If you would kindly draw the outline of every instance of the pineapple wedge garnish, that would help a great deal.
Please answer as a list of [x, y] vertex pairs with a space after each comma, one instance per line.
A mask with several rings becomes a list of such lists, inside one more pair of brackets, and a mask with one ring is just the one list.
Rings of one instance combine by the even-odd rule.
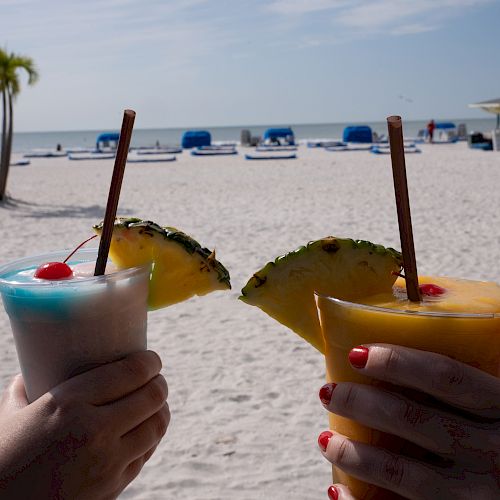
[[390, 291], [402, 266], [402, 255], [395, 250], [361, 240], [343, 239], [330, 236], [310, 243], [270, 262], [252, 276], [242, 291], [240, 299], [247, 304], [256, 306], [273, 318], [294, 331], [323, 353], [325, 348], [314, 297], [315, 292], [345, 300], [355, 300], [368, 295]]
[[[135, 218], [117, 218], [115, 221], [109, 254], [112, 261], [120, 268], [127, 268], [152, 263], [152, 269], [148, 301], [150, 309], [157, 309], [183, 301], [195, 295], [204, 295], [213, 291], [231, 289], [228, 270], [215, 258], [215, 252], [203, 247], [191, 237], [173, 227], [161, 227], [156, 223]], [[101, 235], [103, 222], [94, 226], [95, 233]]]

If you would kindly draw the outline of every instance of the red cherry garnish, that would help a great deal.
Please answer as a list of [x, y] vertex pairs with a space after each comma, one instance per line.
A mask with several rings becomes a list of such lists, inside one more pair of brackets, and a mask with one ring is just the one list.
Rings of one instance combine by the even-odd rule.
[[83, 242], [76, 247], [66, 258], [63, 262], [50, 262], [43, 264], [36, 269], [34, 276], [36, 278], [50, 280], [59, 280], [69, 278], [73, 276], [73, 271], [66, 263], [76, 252], [79, 249], [89, 241], [97, 237], [97, 235], [94, 235]]
[[73, 276], [72, 269], [66, 264], [62, 262], [49, 262], [39, 266], [35, 272], [34, 277], [36, 278], [50, 280], [59, 280], [69, 278]]
[[445, 289], [437, 285], [433, 284], [423, 284], [419, 286], [420, 291], [422, 295], [431, 296], [433, 296], [431, 297], [443, 295], [446, 291]]

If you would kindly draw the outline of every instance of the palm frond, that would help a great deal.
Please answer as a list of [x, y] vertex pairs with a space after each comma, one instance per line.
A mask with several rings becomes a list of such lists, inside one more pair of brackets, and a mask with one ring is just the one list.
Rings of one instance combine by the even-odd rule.
[[32, 85], [37, 82], [39, 75], [33, 60], [32, 58], [13, 53], [8, 53], [4, 50], [0, 48], [0, 90], [7, 89], [12, 97], [18, 96], [21, 88], [19, 76], [19, 70], [25, 70], [28, 76], [28, 85]]
[[28, 75], [28, 84], [31, 85], [35, 84], [39, 80], [39, 75], [35, 65], [33, 59], [29, 57], [17, 55], [15, 54], [11, 54], [12, 58], [11, 60], [11, 64], [14, 68], [18, 69], [22, 69], [26, 71]]

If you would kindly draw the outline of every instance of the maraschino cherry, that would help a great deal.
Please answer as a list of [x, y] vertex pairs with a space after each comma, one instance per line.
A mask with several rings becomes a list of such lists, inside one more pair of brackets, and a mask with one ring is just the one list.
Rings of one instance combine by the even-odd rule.
[[434, 297], [436, 297], [444, 294], [446, 291], [445, 289], [437, 285], [428, 283], [429, 284], [423, 284], [419, 286], [420, 292], [423, 295]]
[[58, 280], [65, 279], [69, 278], [73, 276], [73, 271], [66, 263], [62, 262], [49, 262], [43, 264], [36, 269], [34, 276], [35, 278], [49, 280]]
[[51, 262], [45, 263], [39, 266], [34, 274], [34, 278], [49, 280], [61, 280], [71, 278], [73, 275], [73, 271], [66, 263], [73, 254], [85, 244], [89, 241], [97, 237], [97, 235], [95, 235], [83, 242], [76, 247], [66, 258], [63, 262]]

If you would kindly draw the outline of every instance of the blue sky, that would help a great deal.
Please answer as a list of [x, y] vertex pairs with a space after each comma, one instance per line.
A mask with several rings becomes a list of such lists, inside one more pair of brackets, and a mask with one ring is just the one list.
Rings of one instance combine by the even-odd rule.
[[488, 117], [480, 111], [467, 109], [468, 103], [500, 96], [499, 36], [500, 0], [80, 0], [0, 0], [0, 46], [34, 58], [41, 76], [37, 86], [23, 89], [15, 107], [16, 131], [100, 129], [115, 128], [125, 107], [137, 110], [137, 128], [284, 123], [303, 123], [383, 120], [389, 114], [400, 114], [407, 119]]

